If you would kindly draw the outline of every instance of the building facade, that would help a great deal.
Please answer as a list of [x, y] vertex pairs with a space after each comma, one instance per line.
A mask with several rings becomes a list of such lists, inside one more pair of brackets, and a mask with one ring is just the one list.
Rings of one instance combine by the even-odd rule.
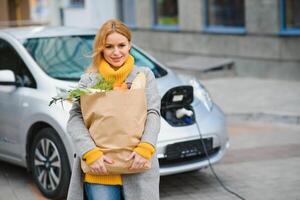
[[26, 22], [30, 19], [29, 8], [30, 7], [29, 2], [28, 0], [27, 1], [17, 0], [0, 0], [0, 27], [2, 26], [21, 25], [22, 21], [25, 22]]
[[152, 54], [157, 58], [167, 64], [179, 60], [185, 59], [191, 56], [198, 57], [226, 59], [230, 59], [234, 61], [237, 74], [241, 76], [252, 76], [262, 78], [275, 78], [291, 80], [300, 80], [300, 0], [294, 0], [108, 0], [0, 0], [0, 27], [10, 25], [14, 26], [19, 25], [41, 24], [46, 25], [60, 25], [97, 28], [106, 20], [112, 18], [120, 18], [133, 30], [135, 43]]
[[113, 18], [118, 18], [118, 10], [116, 0], [109, 0], [111, 1], [103, 0], [0, 0], [0, 28], [3, 27], [28, 26], [31, 25], [47, 25], [56, 26], [61, 25], [81, 27], [99, 27], [102, 23], [108, 19]]
[[67, 7], [71, 4], [72, 0], [0, 0], [0, 28], [5, 27], [27, 26], [36, 25], [62, 25], [64, 22], [63, 14], [63, 9]]
[[68, 6], [63, 9], [64, 13], [64, 25], [68, 26], [83, 27], [87, 27], [98, 28], [102, 24], [108, 19], [115, 18], [117, 18], [118, 14], [118, 8], [115, 0], [76, 0], [73, 2], [71, 1]]
[[151, 52], [153, 55], [166, 63], [176, 60], [184, 59], [190, 56], [233, 59], [237, 74], [244, 76], [251, 76], [263, 78], [275, 78], [293, 80], [300, 80], [300, 0], [120, 0], [123, 21], [131, 27], [134, 33], [134, 42], [143, 48]]

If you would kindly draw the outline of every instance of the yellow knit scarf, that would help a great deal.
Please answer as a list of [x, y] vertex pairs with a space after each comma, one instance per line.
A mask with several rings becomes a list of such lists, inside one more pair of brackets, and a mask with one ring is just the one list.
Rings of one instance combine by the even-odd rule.
[[118, 70], [114, 70], [111, 66], [105, 59], [101, 59], [100, 64], [98, 68], [99, 73], [100, 73], [105, 80], [110, 81], [114, 80], [114, 85], [119, 85], [123, 83], [126, 79], [129, 74], [132, 70], [134, 65], [134, 57], [130, 55], [129, 55], [126, 61], [125, 62]]

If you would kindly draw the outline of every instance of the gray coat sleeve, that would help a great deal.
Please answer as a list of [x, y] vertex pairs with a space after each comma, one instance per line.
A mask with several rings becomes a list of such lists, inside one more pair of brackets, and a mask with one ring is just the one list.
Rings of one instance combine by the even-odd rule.
[[145, 72], [147, 80], [146, 88], [147, 108], [147, 117], [144, 131], [143, 135], [141, 139], [141, 142], [146, 142], [152, 144], [155, 148], [157, 142], [158, 134], [160, 130], [160, 114], [161, 98], [159, 95], [156, 82], [154, 75], [150, 69], [146, 68], [145, 67]]
[[[76, 151], [79, 155], [81, 157], [87, 152], [92, 149], [96, 147], [95, 143], [94, 142], [90, 136], [89, 132], [84, 123], [80, 106], [80, 102], [74, 102], [72, 107], [70, 111], [70, 116], [67, 125], [67, 132], [70, 134], [74, 144], [75, 144]], [[83, 75], [82, 75], [80, 80], [79, 83], [79, 87], [86, 87], [89, 83], [90, 79], [89, 74], [85, 74]]]

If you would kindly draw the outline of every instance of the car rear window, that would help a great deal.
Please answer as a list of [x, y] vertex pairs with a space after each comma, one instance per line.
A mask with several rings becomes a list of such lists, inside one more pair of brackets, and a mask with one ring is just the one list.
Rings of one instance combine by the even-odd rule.
[[[91, 64], [93, 42], [95, 36], [93, 35], [83, 36], [64, 36], [58, 37], [36, 38], [27, 39], [24, 44], [25, 47], [41, 68], [50, 76], [57, 79], [68, 80], [72, 80], [77, 81], [84, 72], [86, 68]], [[135, 64], [138, 66], [145, 66], [150, 68], [153, 72], [156, 78], [161, 77], [168, 73], [156, 63], [140, 51], [134, 47], [131, 49], [131, 53], [135, 59]]]

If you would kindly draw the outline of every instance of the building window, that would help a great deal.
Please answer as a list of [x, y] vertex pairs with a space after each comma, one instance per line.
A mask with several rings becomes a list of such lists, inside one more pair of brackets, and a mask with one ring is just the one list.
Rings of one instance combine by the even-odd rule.
[[134, 27], [136, 25], [135, 16], [135, 5], [134, 0], [120, 0], [120, 17], [122, 21], [130, 27]]
[[245, 31], [245, 9], [244, 0], [206, 0], [206, 15], [205, 30], [210, 32], [235, 33], [244, 33]]
[[178, 1], [176, 0], [153, 0], [154, 8], [154, 28], [165, 29], [177, 29], [178, 27]]
[[300, 1], [298, 0], [281, 0], [280, 4], [281, 12], [281, 30], [283, 33], [292, 34], [300, 34]]
[[84, 7], [84, 0], [70, 0], [70, 7], [80, 7], [78, 8]]

